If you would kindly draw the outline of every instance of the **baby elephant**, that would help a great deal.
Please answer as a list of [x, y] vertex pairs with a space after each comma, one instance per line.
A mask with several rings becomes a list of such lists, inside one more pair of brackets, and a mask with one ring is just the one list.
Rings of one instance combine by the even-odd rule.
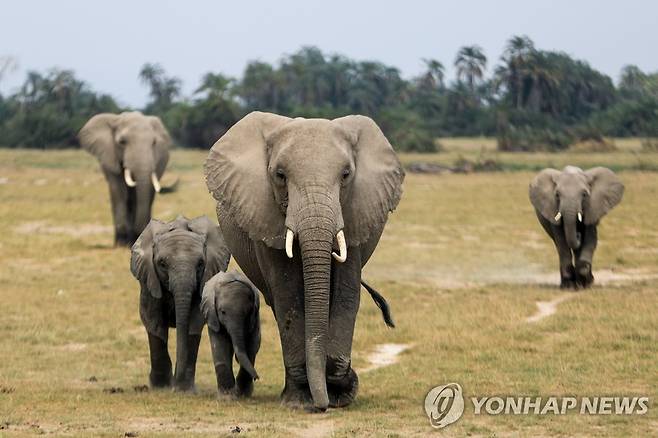
[[204, 216], [191, 220], [180, 216], [175, 220], [167, 223], [152, 219], [132, 247], [131, 271], [140, 283], [140, 316], [148, 335], [151, 362], [150, 383], [152, 387], [169, 387], [172, 383], [172, 366], [167, 346], [169, 327], [176, 327], [176, 369], [173, 378], [174, 387], [178, 390], [193, 390], [197, 356], [202, 329], [204, 324], [200, 309], [202, 285], [218, 272], [226, 270], [230, 255], [218, 226]]
[[[205, 284], [202, 295], [201, 310], [207, 324], [219, 394], [229, 394], [232, 390], [236, 396], [249, 397], [253, 391], [253, 380], [259, 379], [254, 366], [256, 355], [260, 347], [261, 338], [259, 316], [259, 291], [244, 275], [236, 271], [218, 273]], [[236, 379], [234, 378], [232, 365], [234, 354], [240, 366]]]
[[545, 169], [536, 176], [530, 185], [529, 195], [540, 223], [554, 242], [559, 256], [561, 283], [561, 288], [587, 288], [595, 281], [592, 272], [592, 261], [597, 242], [597, 226], [601, 218], [621, 201], [625, 187], [611, 170], [601, 167], [592, 168], [586, 171], [574, 166], [567, 166], [561, 171], [553, 169]]

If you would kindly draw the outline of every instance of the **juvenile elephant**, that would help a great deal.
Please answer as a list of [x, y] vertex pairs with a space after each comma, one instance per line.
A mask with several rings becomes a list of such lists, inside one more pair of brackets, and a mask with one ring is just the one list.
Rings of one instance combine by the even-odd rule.
[[[227, 394], [234, 390], [237, 396], [250, 396], [253, 391], [253, 381], [259, 378], [254, 366], [256, 356], [260, 347], [261, 338], [259, 314], [259, 291], [244, 275], [236, 271], [218, 273], [204, 285], [201, 302], [201, 311], [207, 324], [219, 394]], [[240, 366], [237, 378], [234, 378], [232, 366], [234, 355]]]
[[169, 157], [168, 149], [171, 144], [170, 136], [158, 117], [146, 116], [139, 112], [124, 112], [120, 114], [103, 113], [93, 116], [83, 127], [79, 133], [79, 140], [82, 147], [97, 158], [109, 187], [115, 232], [115, 245], [132, 245], [151, 219], [151, 208], [155, 193], [161, 190], [160, 180], [165, 170]]
[[140, 316], [148, 335], [151, 362], [150, 383], [152, 387], [166, 387], [172, 384], [172, 365], [167, 348], [169, 327], [176, 327], [176, 366], [173, 381], [176, 390], [193, 390], [196, 363], [200, 337], [204, 323], [200, 310], [201, 293], [204, 283], [218, 272], [227, 270], [230, 254], [218, 226], [204, 216], [190, 220], [181, 216], [176, 219], [167, 223], [156, 220], [150, 222], [132, 247], [131, 262], [131, 273], [140, 281]]
[[292, 118], [254, 111], [234, 125], [211, 149], [204, 168], [208, 188], [217, 202], [217, 212], [228, 246], [242, 270], [261, 291], [267, 304], [273, 308], [280, 335], [285, 369], [285, 384], [282, 395], [284, 403], [317, 411], [349, 405], [358, 392], [358, 378], [351, 366], [352, 339], [359, 302], [361, 271], [373, 253], [382, 233], [389, 214], [399, 203], [404, 172], [391, 145], [372, 119], [362, 116], [349, 116], [333, 120]]
[[596, 167], [585, 171], [575, 166], [567, 166], [561, 171], [553, 169], [545, 169], [538, 174], [530, 184], [529, 195], [540, 223], [554, 242], [559, 256], [561, 283], [561, 288], [587, 288], [593, 283], [592, 266], [593, 254], [597, 244], [597, 226], [601, 218], [621, 201], [624, 191], [624, 186], [612, 171], [603, 167]]

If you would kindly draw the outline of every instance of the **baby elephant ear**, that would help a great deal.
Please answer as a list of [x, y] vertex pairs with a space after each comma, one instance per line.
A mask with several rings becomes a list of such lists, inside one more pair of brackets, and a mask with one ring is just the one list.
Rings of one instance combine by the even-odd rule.
[[220, 330], [220, 324], [216, 308], [216, 304], [217, 288], [221, 285], [220, 277], [224, 273], [218, 273], [207, 281], [203, 287], [201, 299], [200, 308], [206, 322], [211, 329], [216, 332]]
[[230, 260], [230, 252], [225, 242], [224, 238], [218, 225], [214, 223], [206, 216], [202, 216], [189, 221], [188, 228], [192, 231], [206, 238], [206, 262], [202, 281], [202, 285], [209, 280], [216, 274], [221, 271], [226, 271]]
[[383, 228], [390, 212], [396, 208], [400, 200], [405, 173], [391, 145], [378, 126], [371, 118], [358, 115], [352, 115], [333, 120], [349, 134], [353, 144], [355, 160], [355, 170], [351, 197], [343, 201], [343, 215], [345, 223], [345, 233], [348, 246], [357, 246], [369, 240], [370, 237], [379, 234]]
[[596, 224], [606, 214], [621, 201], [624, 191], [624, 185], [614, 173], [610, 169], [602, 167], [595, 167], [585, 172], [590, 185], [590, 195], [584, 204], [584, 222], [588, 225]]
[[151, 294], [154, 298], [162, 298], [161, 284], [156, 272], [153, 257], [153, 244], [155, 235], [165, 228], [165, 224], [155, 219], [152, 219], [131, 248], [131, 271], [134, 277], [139, 280], [142, 287], [148, 289]]
[[118, 115], [109, 113], [102, 113], [94, 116], [83, 126], [78, 135], [79, 142], [82, 148], [96, 157], [104, 170], [117, 174], [121, 174], [121, 167], [116, 152], [116, 147], [114, 139], [114, 132], [118, 119]]
[[207, 187], [218, 203], [218, 212], [233, 219], [242, 230], [254, 241], [262, 241], [272, 248], [283, 249], [285, 241], [285, 218], [276, 203], [267, 170], [268, 164], [267, 135], [292, 119], [274, 114], [259, 112], [252, 112], [235, 124], [214, 144], [204, 165], [204, 171]]
[[556, 194], [555, 196], [556, 180], [561, 172], [557, 170], [548, 168], [543, 170], [534, 178], [529, 187], [529, 197], [532, 204], [537, 211], [547, 220], [557, 226], [558, 222], [555, 218], [558, 211], [558, 204]]

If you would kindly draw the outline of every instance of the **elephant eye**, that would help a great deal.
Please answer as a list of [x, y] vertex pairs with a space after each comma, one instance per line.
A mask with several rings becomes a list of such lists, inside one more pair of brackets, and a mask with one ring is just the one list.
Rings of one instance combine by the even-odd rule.
[[158, 261], [158, 265], [166, 269], [167, 265], [166, 259], [162, 258], [161, 257]]
[[156, 141], [157, 140], [153, 139], [152, 144], [152, 146], [155, 146], [156, 145]]
[[126, 138], [122, 137], [123, 138], [120, 138], [118, 142], [119, 142], [120, 145], [124, 146], [128, 143], [127, 142]]
[[342, 173], [342, 178], [343, 180], [347, 180], [351, 173], [351, 170], [349, 168], [345, 168]]
[[286, 181], [286, 176], [282, 169], [277, 169], [276, 172], [276, 176], [279, 181], [284, 182]]

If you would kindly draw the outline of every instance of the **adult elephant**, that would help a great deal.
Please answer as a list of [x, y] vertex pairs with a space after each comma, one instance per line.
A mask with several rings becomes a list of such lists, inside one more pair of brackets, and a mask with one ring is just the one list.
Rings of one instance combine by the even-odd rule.
[[395, 209], [401, 196], [404, 172], [392, 147], [373, 120], [363, 116], [349, 116], [333, 120], [292, 118], [254, 111], [234, 125], [212, 148], [205, 164], [205, 174], [208, 187], [217, 201], [217, 214], [228, 246], [243, 271], [263, 293], [267, 304], [273, 308], [281, 339], [285, 369], [285, 386], [282, 393], [284, 403], [319, 411], [349, 405], [357, 394], [358, 378], [351, 366], [352, 339], [359, 300], [361, 270], [372, 254], [382, 234], [389, 212]]
[[593, 255], [597, 245], [597, 226], [602, 217], [621, 201], [625, 187], [612, 171], [603, 167], [596, 167], [585, 171], [575, 166], [567, 166], [561, 171], [554, 169], [545, 169], [538, 174], [530, 184], [529, 196], [541, 225], [554, 242], [559, 256], [561, 283], [561, 288], [588, 288], [593, 282], [592, 267]]
[[115, 245], [127, 246], [132, 245], [151, 219], [151, 208], [155, 193], [161, 190], [160, 180], [165, 170], [169, 157], [168, 149], [171, 144], [170, 136], [159, 118], [154, 116], [146, 116], [139, 112], [124, 112], [120, 114], [103, 113], [93, 116], [83, 127], [79, 133], [79, 140], [82, 147], [97, 158], [109, 187], [115, 232]]

